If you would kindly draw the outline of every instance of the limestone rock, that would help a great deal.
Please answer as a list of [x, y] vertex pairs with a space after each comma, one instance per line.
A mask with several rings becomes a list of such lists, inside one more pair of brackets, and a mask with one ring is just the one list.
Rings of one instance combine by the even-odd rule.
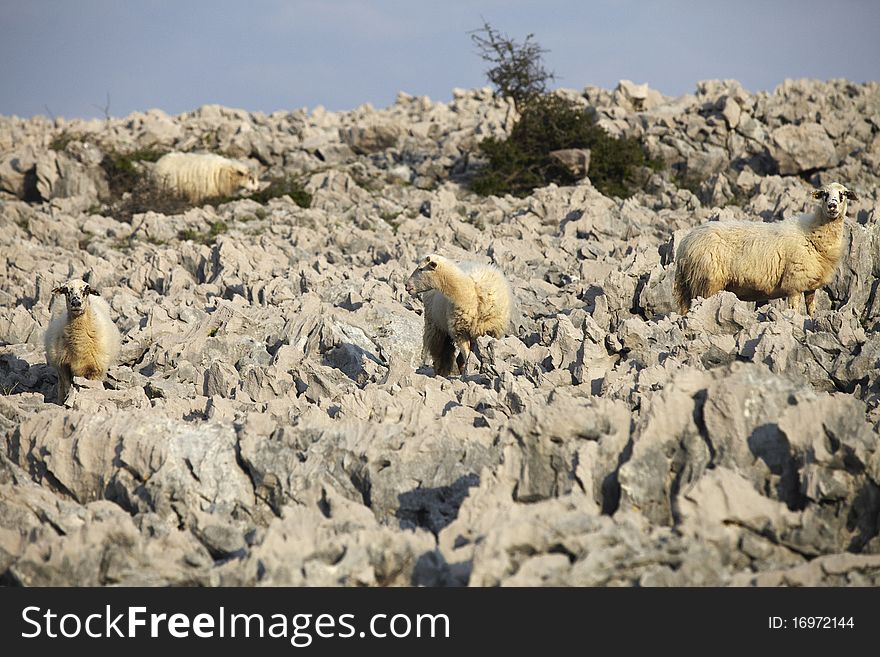
[[580, 177], [587, 175], [589, 171], [590, 153], [590, 149], [563, 149], [549, 152], [549, 156], [557, 160], [570, 171], [573, 176]]
[[784, 125], [774, 130], [771, 134], [770, 155], [776, 163], [779, 171], [783, 175], [800, 173], [816, 169], [825, 169], [837, 165], [839, 161], [833, 143], [824, 129], [816, 123], [805, 123], [798, 125]]
[[[507, 136], [519, 117], [513, 103], [488, 89], [454, 90], [451, 103], [401, 94], [391, 107], [332, 112], [320, 107], [267, 114], [211, 105], [175, 117], [153, 110], [97, 121], [0, 118], [0, 575], [4, 583], [28, 585], [320, 585], [325, 586], [602, 585], [653, 586], [878, 585], [880, 542], [880, 234], [877, 229], [880, 84], [789, 80], [770, 93], [751, 94], [734, 80], [706, 80], [678, 99], [623, 80], [617, 89], [559, 90], [615, 135], [637, 138], [666, 168], [641, 171], [642, 188], [626, 200], [603, 196], [585, 176], [572, 186], [547, 185], [522, 198], [476, 196], [468, 186], [480, 140]], [[674, 304], [675, 247], [691, 228], [708, 220], [774, 221], [812, 210], [811, 188], [836, 179], [859, 193], [846, 218], [841, 260], [810, 318], [780, 300], [755, 304], [726, 291], [696, 302], [684, 317]], [[517, 303], [507, 334], [475, 338], [468, 375], [436, 378], [423, 351], [424, 306], [404, 285], [417, 263], [429, 253], [493, 264], [505, 273]], [[153, 202], [123, 217], [106, 175], [104, 158], [152, 149], [221, 152], [251, 161], [264, 181], [300, 180], [313, 199], [306, 209], [285, 195], [165, 211]], [[108, 303], [124, 340], [119, 358], [100, 382], [77, 378], [64, 405], [55, 403], [57, 372], [46, 363], [42, 342], [55, 286], [75, 276], [89, 281]], [[588, 172], [584, 151], [577, 152], [578, 177]]]

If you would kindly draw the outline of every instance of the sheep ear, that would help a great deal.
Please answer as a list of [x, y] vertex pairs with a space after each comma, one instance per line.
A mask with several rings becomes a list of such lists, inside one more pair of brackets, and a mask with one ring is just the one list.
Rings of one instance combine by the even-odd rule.
[[436, 261], [430, 261], [426, 264], [425, 269], [430, 270], [435, 270], [438, 266]]
[[846, 190], [844, 194], [847, 198], [854, 201], [859, 200], [859, 199], [858, 195], [854, 192], [850, 190]]
[[823, 198], [825, 193], [824, 190], [818, 189], [820, 190], [814, 190], [812, 193], [812, 198], [816, 199], [820, 199]]
[[52, 290], [52, 294], [54, 295], [63, 294], [64, 292], [62, 288], [58, 287], [57, 287]]
[[98, 291], [91, 287], [89, 287], [89, 294], [91, 295], [100, 296], [100, 294]]

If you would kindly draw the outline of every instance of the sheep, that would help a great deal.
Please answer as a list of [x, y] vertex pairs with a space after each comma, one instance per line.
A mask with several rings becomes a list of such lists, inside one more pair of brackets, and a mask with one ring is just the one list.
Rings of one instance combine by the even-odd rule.
[[509, 284], [499, 270], [492, 266], [469, 262], [458, 265], [440, 255], [433, 254], [427, 256], [413, 272], [406, 283], [406, 291], [413, 296], [423, 293], [424, 311], [423, 353], [431, 356], [435, 374], [448, 377], [456, 366], [460, 374], [466, 374], [468, 357], [473, 348], [475, 338], [486, 335], [498, 338], [505, 334], [510, 327], [513, 299]]
[[193, 202], [212, 197], [231, 197], [243, 191], [253, 192], [259, 190], [259, 183], [256, 173], [245, 164], [213, 154], [172, 152], [163, 156], [157, 161], [153, 171], [154, 182], [159, 189], [173, 193]]
[[775, 223], [766, 223], [742, 221], [704, 224], [693, 229], [681, 242], [677, 250], [674, 291], [681, 314], [687, 313], [695, 297], [707, 298], [726, 289], [744, 301], [759, 301], [787, 297], [789, 308], [797, 309], [804, 292], [807, 312], [812, 318], [815, 308], [815, 291], [831, 280], [841, 255], [843, 226], [848, 200], [858, 200], [857, 195], [840, 183], [831, 183], [812, 192], [812, 198], [821, 200], [813, 212]]
[[73, 376], [81, 376], [95, 380], [102, 379], [110, 365], [115, 362], [120, 349], [120, 333], [111, 318], [109, 306], [88, 283], [78, 279], [73, 279], [52, 291], [55, 296], [63, 294], [66, 302], [63, 304], [56, 300], [52, 307], [52, 318], [45, 334], [45, 344], [47, 363], [55, 367], [58, 374], [57, 402], [62, 405], [67, 397]]

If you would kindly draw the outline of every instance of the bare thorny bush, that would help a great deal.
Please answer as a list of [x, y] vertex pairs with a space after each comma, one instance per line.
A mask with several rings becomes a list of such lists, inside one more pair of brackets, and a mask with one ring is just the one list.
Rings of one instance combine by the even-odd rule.
[[522, 109], [524, 105], [547, 92], [548, 84], [555, 79], [555, 74], [545, 69], [541, 56], [548, 51], [535, 42], [533, 33], [528, 34], [522, 43], [518, 43], [494, 28], [484, 20], [483, 28], [470, 31], [471, 39], [477, 47], [479, 56], [492, 66], [485, 72], [488, 78], [502, 96], [512, 98], [518, 109]]

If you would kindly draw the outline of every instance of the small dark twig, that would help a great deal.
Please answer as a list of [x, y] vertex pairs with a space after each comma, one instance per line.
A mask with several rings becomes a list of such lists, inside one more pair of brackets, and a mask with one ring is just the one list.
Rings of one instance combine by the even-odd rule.
[[111, 100], [109, 92], [106, 95], [106, 103], [102, 106], [96, 104], [92, 104], [95, 108], [102, 111], [106, 120], [108, 121], [112, 118], [110, 114], [110, 110]]

